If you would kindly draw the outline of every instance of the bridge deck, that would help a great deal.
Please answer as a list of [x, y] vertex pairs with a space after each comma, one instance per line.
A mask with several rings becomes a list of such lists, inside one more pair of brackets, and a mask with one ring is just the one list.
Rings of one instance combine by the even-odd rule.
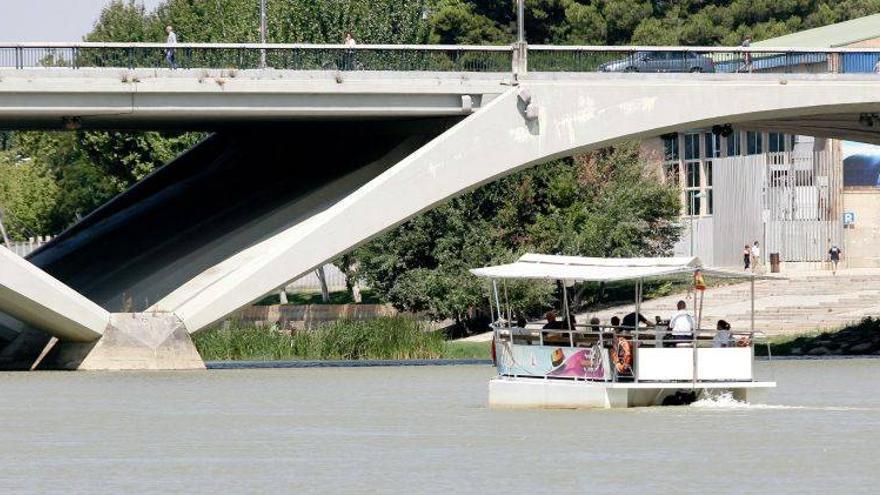
[[513, 85], [585, 85], [606, 88], [610, 86], [652, 88], [660, 98], [667, 90], [693, 86], [695, 93], [710, 87], [722, 92], [727, 88], [753, 87], [757, 92], [768, 85], [813, 84], [818, 91], [880, 82], [874, 74], [694, 74], [532, 73], [515, 78], [509, 73], [409, 72], [368, 72], [249, 70], [91, 69], [46, 69], [0, 69], [0, 128], [174, 128], [210, 130], [234, 125], [322, 119], [402, 119], [465, 116], [484, 106]]

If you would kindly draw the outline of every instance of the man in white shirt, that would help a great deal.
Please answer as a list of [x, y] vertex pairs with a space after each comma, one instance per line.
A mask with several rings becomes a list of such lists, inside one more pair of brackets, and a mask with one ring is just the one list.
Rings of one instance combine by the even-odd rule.
[[754, 241], [752, 248], [751, 246], [752, 264], [751, 262], [753, 272], [759, 273], [762, 271], [763, 265], [761, 265], [761, 252], [758, 241]]
[[[166, 59], [171, 69], [176, 69], [177, 67], [175, 59], [175, 53], [174, 49], [169, 46], [166, 50]], [[166, 45], [176, 45], [178, 41], [177, 36], [173, 29], [170, 25], [166, 27], [166, 32], [168, 35], [166, 41]]]
[[669, 326], [674, 340], [681, 340], [686, 341], [692, 339], [695, 324], [693, 316], [687, 311], [687, 307], [685, 301], [681, 300], [677, 304], [677, 313], [670, 319]]

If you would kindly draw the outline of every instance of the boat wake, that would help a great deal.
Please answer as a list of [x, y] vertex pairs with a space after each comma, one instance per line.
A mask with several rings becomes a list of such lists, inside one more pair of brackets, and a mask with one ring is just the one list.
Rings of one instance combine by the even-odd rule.
[[712, 409], [723, 410], [738, 409], [761, 410], [800, 410], [823, 411], [872, 411], [872, 408], [847, 407], [837, 406], [806, 406], [788, 405], [754, 404], [736, 400], [731, 392], [724, 392], [706, 396], [690, 404], [689, 407], [701, 409]]

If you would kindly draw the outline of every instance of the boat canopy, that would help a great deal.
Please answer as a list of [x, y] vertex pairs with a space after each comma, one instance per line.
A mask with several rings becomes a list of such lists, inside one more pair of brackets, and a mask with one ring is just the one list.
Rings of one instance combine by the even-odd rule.
[[703, 267], [701, 260], [697, 257], [618, 258], [602, 258], [533, 254], [525, 254], [513, 263], [474, 269], [469, 271], [476, 276], [494, 279], [528, 279], [609, 282], [675, 275], [700, 271], [708, 276], [755, 278], [752, 274]]

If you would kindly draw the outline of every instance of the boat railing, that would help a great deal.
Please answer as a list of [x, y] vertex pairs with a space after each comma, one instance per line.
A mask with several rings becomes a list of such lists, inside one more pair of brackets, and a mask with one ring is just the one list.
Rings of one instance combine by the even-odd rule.
[[[692, 360], [694, 383], [698, 374], [698, 349], [711, 348], [750, 348], [753, 359], [755, 346], [759, 344], [765, 344], [770, 357], [770, 345], [764, 332], [755, 330], [729, 330], [719, 335], [720, 330], [713, 328], [698, 328], [687, 334], [674, 334], [667, 326], [644, 327], [580, 324], [571, 329], [565, 328], [534, 328], [509, 326], [504, 322], [493, 325], [495, 341], [509, 344], [513, 346], [543, 346], [569, 348], [599, 348], [607, 350], [609, 354], [618, 352], [622, 340], [631, 342], [632, 364], [629, 374], [620, 374], [612, 365], [610, 381], [616, 382], [620, 379], [639, 382], [638, 375], [633, 371], [641, 349], [652, 349], [689, 348], [693, 349]], [[552, 378], [545, 373], [544, 378]]]
[[506, 340], [515, 345], [540, 345], [563, 346], [567, 343], [569, 347], [587, 347], [583, 344], [606, 343], [611, 346], [615, 338], [624, 338], [637, 343], [637, 347], [654, 345], [659, 347], [686, 346], [708, 347], [715, 346], [721, 347], [736, 346], [745, 347], [767, 342], [765, 332], [754, 330], [728, 330], [729, 339], [719, 338], [719, 330], [712, 328], [699, 328], [687, 334], [675, 334], [666, 326], [644, 327], [579, 324], [572, 329], [562, 328], [537, 328], [510, 326], [502, 323], [493, 325], [496, 340]]

